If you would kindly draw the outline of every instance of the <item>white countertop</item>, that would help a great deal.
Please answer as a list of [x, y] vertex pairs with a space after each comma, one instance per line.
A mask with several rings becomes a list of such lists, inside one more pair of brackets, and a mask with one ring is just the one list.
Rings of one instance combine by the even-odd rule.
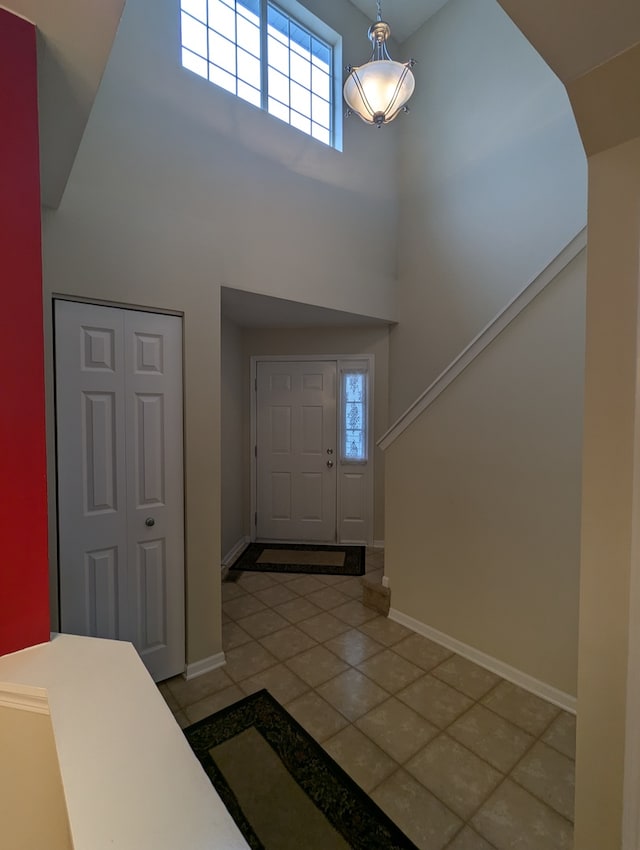
[[0, 696], [19, 703], [22, 698], [45, 711], [47, 700], [55, 737], [74, 850], [244, 850], [248, 847], [182, 734], [174, 718], [130, 643], [56, 634], [50, 642], [0, 657]]

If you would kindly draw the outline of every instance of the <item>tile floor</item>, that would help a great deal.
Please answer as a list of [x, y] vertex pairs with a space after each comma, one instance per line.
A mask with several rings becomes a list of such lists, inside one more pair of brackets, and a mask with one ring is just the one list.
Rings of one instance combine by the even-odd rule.
[[[183, 727], [265, 686], [422, 850], [563, 850], [572, 848], [575, 739], [575, 719], [567, 713], [363, 606], [359, 578], [246, 572], [237, 582], [223, 582], [223, 635], [227, 666], [187, 682], [181, 676], [160, 684], [160, 691]], [[382, 575], [383, 551], [367, 550], [367, 575], [373, 579]]]

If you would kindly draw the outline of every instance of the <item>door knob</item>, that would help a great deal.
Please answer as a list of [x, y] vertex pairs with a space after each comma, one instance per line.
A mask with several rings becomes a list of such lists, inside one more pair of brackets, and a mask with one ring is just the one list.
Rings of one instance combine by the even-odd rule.
[[155, 521], [153, 517], [147, 517], [145, 520], [145, 525], [148, 527], [152, 527], [155, 525]]
[[328, 461], [327, 459], [326, 465], [328, 468], [332, 468], [334, 464], [333, 460], [329, 459]]
[[332, 448], [328, 448], [327, 450], [327, 454], [330, 455], [334, 454], [333, 453], [333, 449]]

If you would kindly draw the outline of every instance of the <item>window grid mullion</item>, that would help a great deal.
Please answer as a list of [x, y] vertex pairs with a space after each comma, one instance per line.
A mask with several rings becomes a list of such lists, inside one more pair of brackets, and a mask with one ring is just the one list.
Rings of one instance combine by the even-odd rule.
[[269, 5], [268, 0], [261, 0], [260, 5], [260, 26], [261, 48], [260, 64], [261, 80], [261, 108], [268, 113], [268, 98], [269, 94], [268, 89], [268, 9]]
[[[259, 36], [259, 92], [255, 88], [255, 83], [257, 66], [251, 73], [247, 80], [240, 78], [238, 63], [240, 54], [238, 18], [238, 0], [224, 0], [225, 5], [233, 15], [232, 30], [230, 19], [227, 23], [229, 34], [233, 31], [234, 41], [216, 27], [215, 14], [205, 0], [203, 13], [204, 21], [182, 10], [186, 16], [204, 24], [206, 35], [206, 51], [202, 58], [206, 63], [206, 76], [214, 83], [257, 105], [269, 113], [270, 98], [276, 105], [281, 99], [270, 92], [269, 67], [269, 12], [274, 16], [274, 37], [287, 52], [276, 61], [281, 63], [280, 68], [273, 67], [281, 93], [288, 92], [288, 104], [282, 103], [283, 112], [273, 111], [276, 116], [313, 137], [335, 147], [334, 82], [333, 49], [331, 44], [316, 36], [305, 24], [301, 24], [272, 0], [258, 0], [257, 9]], [[234, 57], [234, 71], [216, 63], [217, 45], [212, 45], [212, 36], [228, 41], [233, 51], [228, 58]], [[309, 65], [309, 81], [295, 80], [292, 59], [293, 52]], [[323, 73], [328, 64], [329, 90], [327, 99], [322, 78], [318, 78], [319, 90], [314, 91], [314, 56], [318, 57], [318, 69]], [[213, 67], [227, 74], [228, 84], [222, 79], [213, 79], [211, 75]], [[190, 42], [182, 41], [184, 55], [193, 53], [194, 36]], [[239, 95], [241, 83], [255, 92], [255, 100], [245, 92]], [[303, 89], [309, 100], [308, 108], [294, 92], [302, 93]], [[193, 66], [193, 62], [186, 67], [203, 76], [205, 71]], [[292, 31], [296, 27], [296, 51], [293, 50]], [[328, 112], [321, 106], [322, 101], [328, 106]], [[254, 47], [248, 54], [256, 58], [253, 52]], [[214, 48], [216, 55], [211, 55]]]

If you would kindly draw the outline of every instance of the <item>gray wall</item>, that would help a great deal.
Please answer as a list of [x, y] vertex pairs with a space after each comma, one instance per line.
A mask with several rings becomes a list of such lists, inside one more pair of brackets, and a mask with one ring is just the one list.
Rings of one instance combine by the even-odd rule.
[[584, 250], [388, 449], [386, 454], [386, 572], [391, 580], [391, 607], [571, 696], [576, 696], [580, 545], [581, 444], [584, 355], [585, 254]]
[[221, 555], [223, 559], [247, 533], [248, 521], [245, 490], [245, 467], [247, 462], [248, 446], [243, 438], [244, 430], [245, 399], [250, 391], [243, 366], [242, 330], [229, 318], [222, 316], [221, 321], [221, 468], [222, 474], [221, 491]]
[[563, 86], [494, 0], [451, 0], [402, 47], [402, 53], [420, 59], [415, 70], [417, 81], [409, 115], [401, 117], [393, 128], [400, 135], [399, 186], [400, 195], [399, 266], [397, 293], [398, 324], [391, 334], [391, 420], [397, 418], [488, 322], [550, 262], [586, 223], [586, 162], [572, 112]]

